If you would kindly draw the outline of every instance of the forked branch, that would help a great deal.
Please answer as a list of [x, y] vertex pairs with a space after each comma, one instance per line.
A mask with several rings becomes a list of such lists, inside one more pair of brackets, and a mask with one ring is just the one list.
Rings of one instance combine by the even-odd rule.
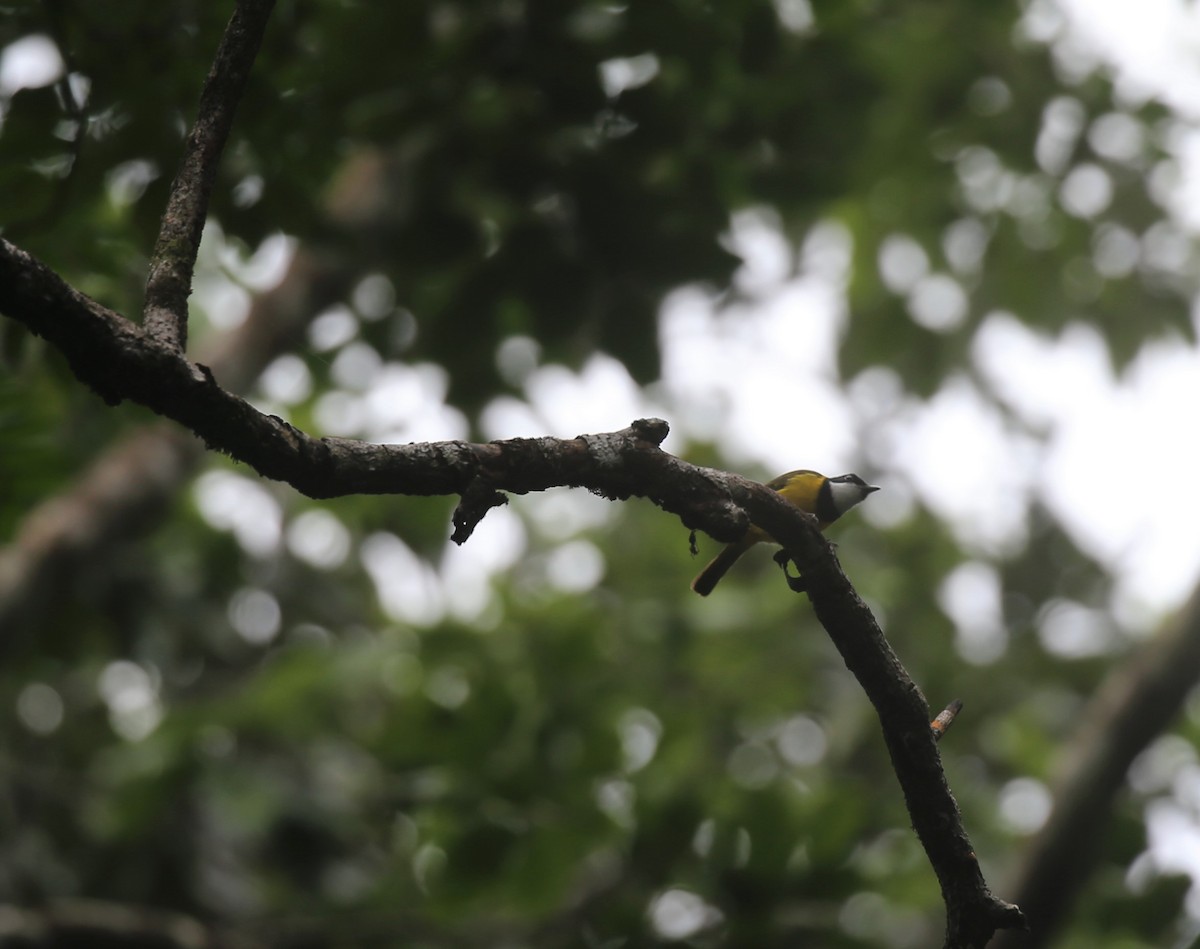
[[220, 386], [209, 369], [186, 359], [187, 297], [217, 165], [274, 0], [240, 0], [211, 69], [152, 257], [142, 328], [75, 290], [44, 264], [5, 240], [0, 240], [0, 310], [61, 350], [76, 376], [112, 404], [131, 399], [183, 425], [209, 445], [314, 498], [356, 494], [459, 495], [463, 500], [455, 514], [455, 540], [462, 542], [505, 492], [520, 494], [560, 486], [583, 487], [611, 499], [645, 498], [726, 543], [742, 536], [751, 521], [769, 531], [801, 569], [817, 616], [877, 710], [914, 827], [939, 879], [947, 910], [946, 949], [981, 949], [997, 929], [1018, 927], [1024, 922], [1018, 909], [993, 897], [984, 881], [941, 767], [925, 702], [812, 520], [769, 488], [739, 477], [691, 465], [659, 449], [669, 429], [660, 419], [639, 420], [623, 431], [561, 439], [518, 439], [480, 444], [457, 441], [388, 446], [309, 436], [276, 417], [265, 415]]
[[127, 320], [74, 290], [40, 262], [0, 239], [0, 310], [49, 340], [64, 353], [76, 375], [111, 402], [131, 399], [186, 426], [209, 445], [315, 498], [361, 493], [457, 494], [464, 499], [456, 514], [456, 538], [462, 541], [504, 492], [520, 494], [560, 486], [583, 487], [614, 500], [642, 496], [723, 542], [739, 538], [752, 520], [779, 541], [802, 571], [816, 614], [878, 711], [888, 748], [915, 828], [938, 877], [947, 904], [947, 949], [978, 949], [999, 929], [1021, 925], [1020, 910], [990, 895], [941, 767], [926, 703], [840, 567], [831, 547], [808, 517], [767, 487], [737, 476], [691, 465], [659, 449], [669, 429], [661, 420], [640, 420], [623, 431], [567, 438], [516, 439], [480, 444], [457, 441], [387, 446], [307, 435], [222, 389], [207, 370], [187, 360]]

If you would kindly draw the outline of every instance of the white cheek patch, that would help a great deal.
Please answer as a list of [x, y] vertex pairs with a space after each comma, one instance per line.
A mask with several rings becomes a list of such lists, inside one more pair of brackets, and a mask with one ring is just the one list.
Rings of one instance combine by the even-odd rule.
[[864, 499], [869, 492], [864, 490], [862, 486], [853, 483], [830, 481], [829, 484], [835, 510], [840, 514], [844, 513]]

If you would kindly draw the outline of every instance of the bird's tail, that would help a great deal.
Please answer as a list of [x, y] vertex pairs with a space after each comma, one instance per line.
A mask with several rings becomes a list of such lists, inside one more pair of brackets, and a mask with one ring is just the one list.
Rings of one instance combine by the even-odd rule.
[[707, 596], [731, 567], [751, 545], [734, 543], [726, 546], [717, 555], [697, 576], [691, 584], [691, 589], [701, 596]]

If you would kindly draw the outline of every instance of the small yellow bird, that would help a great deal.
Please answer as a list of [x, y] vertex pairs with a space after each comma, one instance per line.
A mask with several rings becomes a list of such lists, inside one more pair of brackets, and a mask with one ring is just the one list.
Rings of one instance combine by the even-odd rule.
[[[777, 477], [766, 484], [800, 509], [817, 517], [821, 531], [879, 488], [866, 482], [854, 473], [828, 478], [812, 470], [796, 470]], [[730, 568], [749, 548], [760, 542], [773, 540], [768, 534], [752, 524], [742, 540], [727, 545], [701, 572], [691, 584], [691, 588], [702, 596], [707, 596]]]

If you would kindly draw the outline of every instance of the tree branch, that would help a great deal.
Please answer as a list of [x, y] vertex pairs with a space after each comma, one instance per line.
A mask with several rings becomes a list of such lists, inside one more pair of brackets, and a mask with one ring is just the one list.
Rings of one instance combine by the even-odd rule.
[[783, 546], [800, 571], [817, 617], [875, 708], [914, 828], [938, 877], [947, 911], [945, 949], [982, 949], [998, 930], [1025, 927], [1021, 909], [994, 897], [986, 884], [943, 771], [926, 700], [901, 663], [870, 612], [841, 569], [831, 545], [818, 533], [813, 544], [813, 526], [806, 523], [804, 535], [795, 530], [796, 517], [782, 518], [783, 509], [792, 507], [776, 494], [773, 500], [755, 492], [745, 505], [752, 521], [767, 530]]
[[1135, 757], [1172, 723], [1200, 677], [1200, 587], [1168, 627], [1130, 659], [1116, 665], [1079, 717], [1082, 729], [1068, 748], [1057, 783], [1054, 808], [1046, 824], [1030, 846], [1012, 884], [1029, 916], [1031, 929], [1028, 940], [1000, 940], [1000, 948], [1019, 946], [1034, 949], [1050, 944], [1100, 856], [1099, 846], [1116, 796]]
[[275, 0], [240, 0], [227, 26], [201, 94], [197, 119], [188, 137], [181, 165], [175, 178], [151, 258], [145, 296], [144, 325], [151, 336], [167, 348], [184, 351], [187, 338], [187, 298], [191, 291], [193, 270], [219, 162], [233, 122], [233, 118], [258, 51]]
[[751, 521], [763, 527], [783, 546], [805, 576], [815, 612], [876, 709], [913, 824], [938, 877], [947, 909], [946, 949], [981, 949], [997, 929], [1020, 926], [1020, 910], [993, 897], [984, 881], [941, 767], [926, 703], [840, 567], [832, 548], [809, 517], [767, 487], [740, 477], [690, 465], [658, 449], [668, 430], [665, 421], [643, 419], [624, 431], [564, 439], [515, 439], [478, 445], [459, 441], [379, 446], [345, 439], [313, 438], [220, 388], [209, 372], [120, 316], [72, 289], [44, 265], [6, 241], [0, 240], [0, 309], [62, 350], [76, 375], [112, 403], [129, 398], [187, 426], [213, 447], [315, 498], [358, 493], [459, 494], [464, 500], [456, 514], [456, 534], [461, 542], [497, 500], [497, 491], [525, 493], [557, 486], [583, 487], [615, 500], [641, 495], [722, 542], [740, 538]]
[[313, 438], [275, 416], [264, 415], [242, 399], [222, 389], [207, 369], [189, 361], [119, 315], [74, 290], [35, 258], [0, 239], [0, 310], [54, 344], [64, 355], [76, 376], [112, 404], [129, 398], [191, 429], [211, 447], [249, 465], [266, 477], [286, 482], [313, 499], [357, 494], [462, 495], [478, 481], [518, 494], [564, 485], [585, 487], [607, 497], [624, 499], [637, 494], [658, 498], [674, 497], [668, 509], [720, 539], [738, 537], [748, 524], [745, 514], [729, 503], [716, 472], [702, 482], [706, 490], [684, 492], [670, 485], [679, 481], [678, 469], [700, 470], [661, 453], [649, 453], [666, 435], [666, 423], [636, 425], [625, 432], [572, 439], [519, 439], [482, 445], [456, 441], [380, 446], [344, 438]]
[[309, 436], [219, 387], [210, 370], [183, 357], [187, 334], [187, 299], [218, 162], [275, 0], [239, 0], [207, 79], [150, 262], [142, 328], [73, 289], [46, 266], [7, 241], [0, 240], [0, 309], [58, 347], [78, 377], [111, 404], [130, 399], [182, 424], [217, 449], [316, 499], [359, 493], [459, 494], [454, 539], [461, 544], [490, 509], [505, 500], [502, 491], [524, 493], [559, 486], [584, 487], [613, 500], [644, 496], [692, 527], [727, 542], [742, 536], [752, 521], [779, 541], [804, 574], [815, 613], [876, 709], [912, 822], [938, 878], [947, 908], [946, 949], [982, 949], [997, 929], [1023, 925], [1020, 910], [993, 897], [985, 884], [942, 769], [925, 701], [841, 569], [832, 548], [811, 519], [769, 488], [735, 476], [693, 466], [659, 450], [669, 428], [662, 420], [639, 420], [623, 431], [565, 439], [539, 438], [476, 444], [456, 441], [395, 446]]

